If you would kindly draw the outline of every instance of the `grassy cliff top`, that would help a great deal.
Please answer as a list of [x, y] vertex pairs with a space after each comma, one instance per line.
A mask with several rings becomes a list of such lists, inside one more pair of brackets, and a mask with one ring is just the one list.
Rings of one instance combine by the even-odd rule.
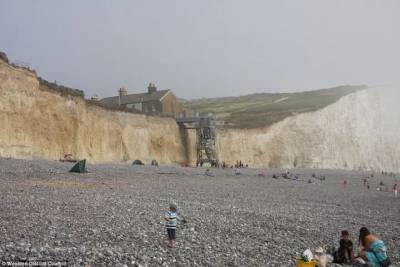
[[211, 112], [215, 113], [218, 122], [226, 127], [237, 128], [255, 128], [269, 126], [288, 117], [300, 113], [316, 111], [336, 102], [342, 97], [360, 90], [366, 89], [366, 86], [341, 86], [332, 88], [301, 92], [291, 93], [260, 93], [236, 97], [211, 98], [186, 101], [182, 101], [183, 107], [201, 112]]

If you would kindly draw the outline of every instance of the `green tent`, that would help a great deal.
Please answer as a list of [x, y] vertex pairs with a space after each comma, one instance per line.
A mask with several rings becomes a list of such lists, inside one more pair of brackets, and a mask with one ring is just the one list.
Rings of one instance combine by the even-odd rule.
[[78, 162], [74, 165], [70, 171], [71, 172], [83, 173], [87, 172], [85, 167], [86, 163], [86, 159], [85, 159], [83, 160], [82, 160]]
[[132, 164], [133, 165], [144, 165], [144, 163], [140, 160], [136, 159], [138, 160], [134, 160]]

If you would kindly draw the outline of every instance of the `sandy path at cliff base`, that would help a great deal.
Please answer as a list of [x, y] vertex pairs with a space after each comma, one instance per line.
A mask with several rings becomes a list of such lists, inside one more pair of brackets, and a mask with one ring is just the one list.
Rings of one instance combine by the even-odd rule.
[[[204, 175], [205, 169], [164, 166], [159, 167], [115, 165], [89, 165], [87, 174], [67, 173], [73, 164], [45, 161], [2, 160], [0, 162], [0, 196], [1, 200], [0, 219], [0, 260], [35, 260], [68, 261], [71, 266], [202, 266], [294, 266], [294, 258], [304, 250], [322, 245], [337, 245], [340, 230], [348, 229], [355, 241], [359, 227], [366, 226], [387, 243], [390, 255], [395, 265], [400, 266], [398, 250], [400, 246], [400, 197], [395, 199], [391, 193], [373, 190], [381, 180], [390, 188], [394, 182], [394, 178], [377, 175], [370, 179], [371, 191], [362, 186], [362, 178], [368, 173], [341, 171], [301, 169], [292, 170], [304, 181], [272, 179], [272, 174], [283, 172], [278, 170], [241, 169], [242, 175], [235, 175], [233, 169], [211, 170], [214, 177]], [[178, 248], [172, 250], [167, 248], [165, 228], [160, 223], [170, 201], [176, 202], [188, 222], [179, 226], [177, 233]], [[327, 177], [324, 183], [313, 178], [313, 185], [306, 182], [313, 173]], [[345, 178], [348, 182], [347, 188], [342, 185]], [[262, 171], [267, 177], [258, 176]]]

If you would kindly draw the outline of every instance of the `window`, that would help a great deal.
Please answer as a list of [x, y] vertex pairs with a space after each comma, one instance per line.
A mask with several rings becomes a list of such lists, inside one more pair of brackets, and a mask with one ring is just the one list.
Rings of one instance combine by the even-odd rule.
[[142, 103], [136, 103], [135, 105], [134, 103], [134, 108], [139, 111], [142, 111]]

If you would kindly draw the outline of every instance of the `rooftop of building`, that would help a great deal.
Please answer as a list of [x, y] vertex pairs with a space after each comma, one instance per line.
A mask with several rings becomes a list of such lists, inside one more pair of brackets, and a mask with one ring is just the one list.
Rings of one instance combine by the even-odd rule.
[[[121, 88], [120, 90], [121, 97], [119, 96], [107, 97], [100, 100], [101, 103], [108, 105], [123, 105], [128, 104], [141, 103], [153, 101], [161, 101], [163, 97], [164, 97], [171, 91], [170, 89], [162, 90], [156, 90], [156, 86], [154, 91], [149, 91], [145, 93], [127, 94], [127, 90], [125, 88]], [[121, 93], [122, 91], [123, 93], [122, 95]]]

